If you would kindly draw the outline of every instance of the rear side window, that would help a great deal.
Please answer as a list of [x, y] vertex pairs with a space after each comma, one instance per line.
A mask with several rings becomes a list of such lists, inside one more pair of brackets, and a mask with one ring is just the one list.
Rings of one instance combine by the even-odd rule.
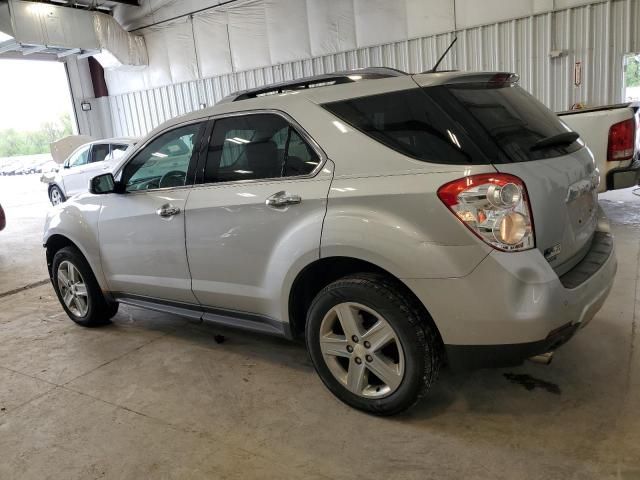
[[310, 174], [320, 162], [314, 150], [303, 139], [300, 135], [283, 117], [273, 114], [250, 114], [250, 115], [222, 118], [215, 121], [208, 151], [205, 169], [205, 183], [265, 179], [296, 176]]
[[521, 88], [517, 86], [499, 86], [478, 83], [419, 88], [352, 99], [324, 104], [324, 108], [377, 141], [412, 158], [433, 163], [458, 164], [481, 164], [519, 162], [555, 157], [573, 152], [583, 146], [577, 142], [567, 145], [557, 145], [540, 149], [532, 147], [539, 141], [571, 130], [552, 112]]
[[420, 88], [351, 99], [324, 104], [323, 107], [372, 138], [399, 152], [419, 160], [437, 163], [463, 164], [472, 163], [469, 150], [472, 148], [467, 139], [459, 134], [459, 129], [444, 114], [439, 105], [426, 95]]

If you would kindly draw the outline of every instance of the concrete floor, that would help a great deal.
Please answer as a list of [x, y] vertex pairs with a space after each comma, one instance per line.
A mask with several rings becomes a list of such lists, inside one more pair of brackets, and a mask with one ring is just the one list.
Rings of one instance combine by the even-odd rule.
[[[612, 294], [593, 322], [558, 352], [551, 367], [529, 364], [516, 368], [454, 375], [445, 371], [430, 396], [407, 414], [387, 419], [368, 416], [342, 405], [321, 385], [301, 345], [235, 331], [195, 325], [177, 317], [122, 306], [112, 326], [99, 329], [82, 329], [67, 319], [48, 284], [2, 296], [6, 292], [46, 278], [40, 243], [44, 190], [31, 179], [21, 178], [19, 193], [7, 198], [13, 179], [0, 176], [0, 202], [7, 206], [9, 228], [0, 235], [0, 479], [276, 478], [555, 479], [640, 479], [640, 351], [637, 337], [640, 300], [639, 274], [640, 200], [628, 191], [603, 197], [603, 205], [614, 219], [619, 270]], [[216, 343], [214, 335], [223, 333], [225, 343]]]

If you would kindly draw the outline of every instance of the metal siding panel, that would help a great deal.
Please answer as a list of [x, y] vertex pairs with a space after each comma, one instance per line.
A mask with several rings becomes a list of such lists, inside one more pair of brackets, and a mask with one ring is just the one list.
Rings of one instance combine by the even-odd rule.
[[[565, 110], [578, 100], [591, 106], [622, 101], [623, 78], [622, 71], [624, 53], [640, 51], [640, 6], [638, 0], [608, 0], [523, 18], [465, 29], [454, 32], [355, 49], [328, 55], [222, 75], [186, 83], [170, 85], [142, 92], [127, 93], [110, 98], [112, 125], [117, 135], [139, 135], [172, 117], [197, 109], [202, 102], [212, 105], [234, 91], [314, 75], [371, 66], [388, 66], [414, 72], [429, 70], [457, 34], [458, 42], [441, 65], [441, 69], [514, 71], [520, 74], [521, 85], [553, 110]], [[583, 67], [583, 85], [577, 89], [573, 84], [574, 63], [581, 60]], [[551, 50], [563, 50], [567, 54], [553, 60], [549, 55]]]

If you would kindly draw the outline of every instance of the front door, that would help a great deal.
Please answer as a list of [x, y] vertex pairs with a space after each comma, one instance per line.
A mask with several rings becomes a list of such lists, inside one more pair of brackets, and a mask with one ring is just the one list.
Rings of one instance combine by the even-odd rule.
[[187, 202], [186, 221], [186, 241], [194, 294], [204, 306], [278, 318], [281, 292], [284, 279], [297, 261], [304, 256], [309, 261], [318, 258], [322, 226], [332, 174], [330, 161], [324, 166], [322, 154], [291, 120], [278, 114], [258, 113], [215, 119], [201, 185], [194, 187]]
[[79, 193], [88, 191], [88, 180], [85, 172], [91, 165], [91, 145], [81, 148], [72, 154], [65, 166], [63, 172], [63, 180], [66, 197], [68, 198]]
[[184, 212], [191, 189], [199, 142], [204, 122], [183, 125], [160, 134], [132, 157], [124, 167], [119, 178], [125, 192], [105, 195], [100, 216], [99, 232], [102, 264], [110, 289], [118, 295], [136, 296], [160, 300], [193, 304], [198, 303], [191, 290], [191, 282], [185, 247]]

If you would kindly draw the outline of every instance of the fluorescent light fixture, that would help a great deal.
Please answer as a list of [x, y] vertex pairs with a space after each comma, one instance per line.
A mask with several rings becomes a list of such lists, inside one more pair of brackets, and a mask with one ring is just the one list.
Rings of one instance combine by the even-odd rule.
[[152, 153], [152, 156], [159, 158], [164, 158], [168, 157], [168, 155], [160, 152], [156, 152]]
[[236, 194], [238, 195], [238, 196], [250, 198], [251, 197], [256, 197], [257, 195], [251, 193], [245, 192], [241, 192]]
[[357, 81], [362, 79], [362, 76], [360, 75], [349, 75], [348, 78], [354, 81]]
[[243, 174], [252, 174], [253, 172], [254, 171], [242, 170], [234, 170], [234, 173]]

